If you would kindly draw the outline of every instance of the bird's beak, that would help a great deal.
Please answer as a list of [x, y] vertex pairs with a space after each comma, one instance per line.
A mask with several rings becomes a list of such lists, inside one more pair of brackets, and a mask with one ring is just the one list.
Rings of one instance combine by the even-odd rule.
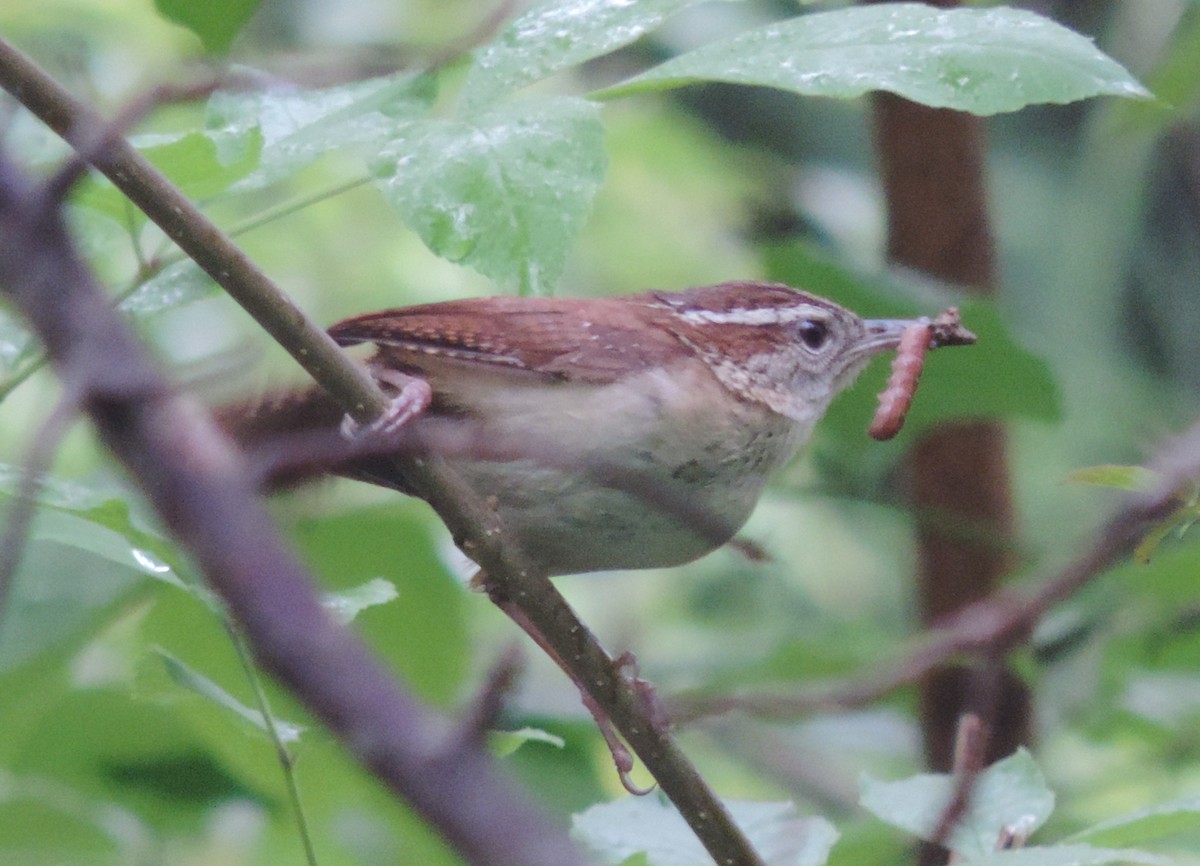
[[920, 320], [910, 319], [870, 319], [864, 321], [866, 335], [861, 346], [862, 350], [871, 354], [890, 349], [894, 349], [899, 345], [900, 339], [905, 330]]
[[976, 342], [976, 335], [959, 324], [956, 312], [950, 320], [940, 316], [932, 321], [928, 318], [914, 319], [873, 319], [864, 321], [866, 333], [862, 348], [869, 353], [897, 348], [904, 331], [914, 324], [932, 324], [932, 335], [929, 349], [958, 345], [969, 345]]

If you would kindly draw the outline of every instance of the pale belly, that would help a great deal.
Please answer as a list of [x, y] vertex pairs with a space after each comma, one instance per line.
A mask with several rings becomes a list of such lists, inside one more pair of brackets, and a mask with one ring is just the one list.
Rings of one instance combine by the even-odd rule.
[[790, 458], [812, 429], [754, 402], [730, 402], [704, 368], [671, 376], [652, 370], [635, 381], [608, 385], [521, 386], [520, 381], [506, 381], [501, 388], [483, 382], [459, 383], [454, 396], [473, 418], [490, 420], [477, 432], [498, 457], [487, 461], [461, 456], [447, 459], [483, 500], [495, 506], [505, 535], [550, 575], [672, 566], [694, 560], [728, 541], [747, 520], [771, 474]]
[[[554, 575], [614, 569], [633, 569], [674, 566], [694, 560], [727, 542], [746, 523], [771, 473], [793, 455], [797, 443], [790, 425], [781, 419], [778, 429], [760, 430], [758, 435], [718, 435], [693, 440], [688, 448], [654, 448], [637, 454], [619, 451], [621, 465], [606, 448], [591, 449], [586, 460], [564, 460], [547, 444], [545, 458], [533, 460], [459, 462], [456, 467], [471, 487], [496, 507], [504, 531], [525, 553]], [[539, 446], [531, 439], [528, 448], [536, 454]]]

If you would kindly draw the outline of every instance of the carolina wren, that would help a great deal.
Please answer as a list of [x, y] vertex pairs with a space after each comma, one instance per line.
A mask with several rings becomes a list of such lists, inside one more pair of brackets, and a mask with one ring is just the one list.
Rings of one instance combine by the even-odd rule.
[[[850, 384], [874, 354], [896, 347], [910, 320], [866, 320], [831, 301], [779, 284], [732, 282], [703, 288], [600, 299], [488, 297], [387, 310], [341, 321], [328, 331], [341, 346], [372, 342], [378, 349], [367, 364], [382, 384], [394, 385], [399, 374], [425, 381], [433, 393], [427, 411], [409, 422], [435, 443], [438, 424], [474, 424], [476, 442], [507, 443], [505, 455], [460, 454], [447, 458], [474, 491], [496, 505], [505, 534], [549, 575], [678, 565], [696, 559], [728, 540], [746, 522], [769, 477], [795, 454], [837, 393]], [[264, 404], [253, 417], [233, 421], [234, 434], [285, 428], [296, 418], [333, 427], [341, 413], [316, 390], [284, 407]], [[403, 490], [408, 488], [395, 463], [376, 456], [358, 459], [337, 472]], [[932, 347], [971, 342], [974, 337], [954, 323], [934, 332]], [[687, 515], [709, 515], [703, 527]]]

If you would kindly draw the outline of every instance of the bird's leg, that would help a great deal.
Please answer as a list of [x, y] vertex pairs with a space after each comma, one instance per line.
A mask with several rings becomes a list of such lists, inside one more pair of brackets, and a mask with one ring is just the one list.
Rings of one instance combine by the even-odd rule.
[[371, 372], [375, 379], [393, 389], [396, 393], [391, 399], [387, 410], [377, 419], [364, 427], [348, 415], [342, 420], [341, 431], [346, 438], [357, 438], [363, 436], [390, 436], [424, 413], [432, 399], [432, 391], [428, 383], [424, 380], [387, 367], [374, 367]]
[[[631, 752], [621, 740], [609, 716], [590, 694], [584, 684], [546, 639], [540, 630], [523, 611], [492, 584], [481, 571], [471, 580], [471, 587], [488, 593], [490, 599], [547, 654], [574, 683], [580, 694], [584, 705], [593, 719], [614, 761], [622, 785], [631, 795], [642, 796], [653, 792], [654, 786], [644, 788], [634, 783], [630, 777], [634, 762]], [[664, 728], [668, 725], [665, 712], [650, 683], [637, 676], [637, 662], [632, 653], [626, 652], [613, 661], [618, 676], [630, 685], [636, 697], [645, 703], [646, 713], [654, 725]]]

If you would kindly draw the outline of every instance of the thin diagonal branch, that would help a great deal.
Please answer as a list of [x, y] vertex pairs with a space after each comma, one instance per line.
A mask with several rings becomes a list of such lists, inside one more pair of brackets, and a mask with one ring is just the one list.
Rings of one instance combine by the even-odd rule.
[[349, 631], [334, 622], [323, 608], [306, 573], [282, 541], [239, 458], [202, 409], [175, 393], [154, 369], [150, 357], [122, 321], [71, 246], [55, 197], [32, 185], [0, 153], [0, 284], [38, 332], [60, 376], [78, 386], [79, 401], [104, 442], [138, 483], [174, 537], [195, 560], [251, 642], [263, 667], [290, 687], [343, 740], [358, 759], [430, 821], [469, 862], [481, 864], [541, 863], [547, 866], [583, 862], [566, 837], [499, 772], [484, 749], [455, 736], [452, 724], [407, 695]]
[[679, 722], [736, 710], [771, 718], [791, 718], [811, 712], [863, 706], [921, 680], [928, 672], [959, 656], [970, 655], [1000, 659], [1024, 642], [1053, 606], [1064, 601], [1129, 554], [1137, 546], [1150, 526], [1173, 513], [1180, 500], [1180, 492], [1200, 482], [1200, 421], [1166, 447], [1149, 465], [1161, 480], [1155, 489], [1130, 498], [1095, 534], [1090, 543], [1064, 567], [1031, 590], [1020, 593], [1006, 589], [960, 610], [940, 626], [927, 632], [920, 645], [895, 664], [870, 677], [836, 683], [791, 694], [749, 693], [711, 697], [678, 697], [669, 703], [672, 716]]
[[[437, 458], [407, 463], [403, 472], [447, 526], [458, 544], [528, 617], [600, 705], [717, 862], [754, 866], [763, 864], [725, 808], [675, 742], [669, 731], [649, 717], [645, 703], [621, 674], [619, 668], [545, 575], [509, 543], [495, 514]], [[265, 328], [358, 422], [371, 422], [386, 410], [385, 398], [362, 367], [349, 361], [327, 334], [315, 326], [219, 228], [125, 141], [119, 141], [92, 162]], [[94, 129], [104, 121], [71, 97], [29, 59], [0, 38], [0, 85], [73, 145], [81, 129]], [[341, 669], [335, 674], [349, 681], [358, 677], [352, 669]], [[244, 623], [246, 635], [254, 640], [255, 629]]]

